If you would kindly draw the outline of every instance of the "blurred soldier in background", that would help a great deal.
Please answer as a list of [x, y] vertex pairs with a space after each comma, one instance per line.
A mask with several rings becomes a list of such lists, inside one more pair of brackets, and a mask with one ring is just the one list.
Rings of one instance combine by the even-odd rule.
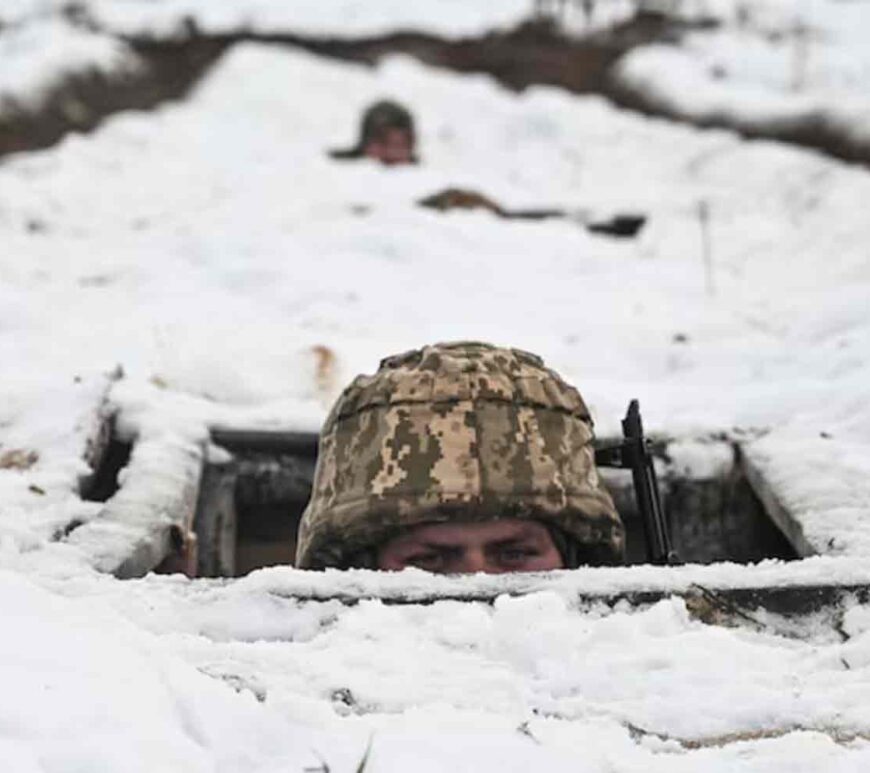
[[[408, 109], [394, 101], [381, 100], [368, 107], [362, 116], [357, 143], [350, 149], [330, 151], [330, 157], [341, 160], [365, 158], [375, 159], [386, 165], [417, 164], [415, 127], [413, 117]], [[646, 223], [646, 216], [638, 213], [619, 214], [603, 219], [595, 219], [583, 209], [548, 208], [525, 210], [508, 210], [482, 193], [462, 188], [448, 188], [418, 201], [418, 205], [443, 212], [454, 209], [484, 209], [503, 219], [535, 220], [556, 218], [573, 220], [590, 231], [617, 237], [630, 238], [636, 236]]]
[[388, 100], [381, 100], [369, 106], [364, 113], [360, 124], [359, 135], [356, 145], [350, 149], [330, 151], [330, 157], [337, 159], [373, 158], [387, 165], [417, 163], [415, 152], [416, 138], [413, 117], [408, 109], [396, 102]]
[[410, 566], [441, 573], [534, 571], [623, 562], [624, 528], [611, 498], [599, 479], [594, 461], [592, 419], [579, 393], [530, 353], [478, 343], [437, 344], [385, 359], [374, 376], [358, 376], [339, 398], [323, 427], [312, 495], [300, 525], [296, 565], [301, 568], [361, 568], [397, 570]]

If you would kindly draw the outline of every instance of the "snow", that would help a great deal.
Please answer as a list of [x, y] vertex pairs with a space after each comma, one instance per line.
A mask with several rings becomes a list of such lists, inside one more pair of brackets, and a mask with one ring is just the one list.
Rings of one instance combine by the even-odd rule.
[[870, 56], [866, 42], [870, 29], [870, 18], [865, 1], [846, 3], [833, 0], [810, 0], [739, 2], [718, 3], [712, 10], [722, 26], [687, 33], [677, 46], [653, 44], [634, 49], [620, 61], [615, 75], [623, 85], [642, 95], [645, 101], [675, 116], [753, 131], [780, 131], [784, 129], [825, 130], [864, 159], [870, 144], [870, 103], [865, 92], [870, 70]]
[[74, 26], [63, 19], [49, 17], [3, 31], [0, 35], [0, 60], [4, 61], [0, 73], [0, 116], [7, 112], [36, 111], [50, 92], [70, 77], [98, 73], [110, 78], [121, 78], [138, 71], [143, 65], [129, 46], [116, 38]]
[[[91, 22], [116, 34], [129, 34], [165, 37], [181, 32], [187, 20], [192, 20], [200, 31], [211, 34], [244, 31], [263, 33], [289, 33], [328, 37], [374, 36], [403, 31], [421, 31], [447, 37], [477, 36], [497, 29], [512, 27], [531, 15], [532, 6], [529, 0], [499, 0], [498, 4], [483, 0], [440, 0], [436, 3], [410, 3], [403, 0], [379, 0], [376, 4], [358, 0], [332, 0], [326, 3], [315, 0], [294, 0], [289, 3], [270, 0], [97, 0], [85, 0], [77, 4]], [[0, 20], [21, 22], [64, 8], [64, 0], [5, 0]]]
[[[52, 150], [7, 159], [0, 168], [0, 357], [9, 366], [0, 389], [0, 450], [36, 451], [32, 467], [0, 470], [0, 604], [6, 623], [1, 645], [0, 755], [13, 771], [215, 771], [354, 770], [371, 743], [371, 770], [860, 771], [870, 764], [870, 619], [866, 605], [851, 601], [839, 624], [845, 638], [810, 620], [797, 636], [772, 624], [729, 628], [704, 624], [677, 596], [638, 609], [577, 600], [631, 591], [869, 582], [870, 330], [867, 314], [870, 226], [860, 204], [870, 193], [868, 171], [789, 147], [653, 120], [547, 88], [508, 94], [486, 78], [448, 75], [399, 58], [368, 69], [261, 45], [234, 47], [187, 101], [146, 114], [118, 115], [88, 137], [72, 136]], [[728, 430], [751, 439], [747, 451], [816, 543], [834, 537], [830, 555], [793, 563], [603, 569], [510, 578], [263, 570], [237, 582], [157, 576], [122, 582], [95, 569], [113, 542], [103, 506], [78, 499], [85, 436], [117, 363], [126, 375], [110, 388], [124, 435], [140, 439], [119, 503], [135, 515], [178, 485], [179, 459], [195, 460], [210, 424], [315, 429], [341, 385], [389, 353], [452, 338], [483, 338], [536, 351], [579, 387], [592, 406], [600, 435], [614, 435], [629, 398], [640, 397], [648, 430], [680, 438], [676, 463], [703, 473], [702, 437]], [[640, 209], [651, 217], [637, 242], [590, 235], [574, 222], [513, 223], [477, 212], [440, 215], [413, 206], [420, 197], [456, 184], [479, 189], [509, 207], [554, 206], [609, 212]], [[423, 164], [412, 169], [332, 163], [324, 152], [352, 140], [360, 108], [386, 94], [408, 101], [419, 119]], [[711, 210], [714, 292], [704, 287], [698, 202]], [[469, 595], [493, 601], [390, 605], [384, 601], [405, 595]], [[73, 520], [85, 523], [65, 537], [57, 536]]]
[[[146, 386], [146, 379], [217, 404], [213, 410], [277, 401], [276, 420], [294, 398], [315, 427], [335, 389], [357, 372], [371, 370], [381, 356], [427, 340], [474, 336], [538, 350], [589, 393], [604, 433], [613, 431], [629, 397], [642, 385], [652, 427], [677, 432], [780, 422], [846, 380], [865, 375], [863, 293], [867, 284], [863, 212], [847, 204], [867, 194], [868, 181], [863, 172], [780, 146], [743, 142], [722, 132], [703, 133], [618, 112], [597, 99], [577, 100], [545, 88], [510, 98], [484, 79], [435, 74], [405, 60], [392, 60], [373, 75], [366, 69], [320, 62], [312, 57], [247, 46], [234, 50], [189, 104], [147, 116], [127, 115], [111, 120], [98, 138], [71, 137], [55, 151], [10, 161], [4, 170], [2, 200], [8, 255], [29, 256], [4, 263], [11, 284], [45, 310], [62, 298], [68, 310], [62, 331], [38, 314], [27, 331], [58, 336], [52, 360], [108, 368], [118, 362], [157, 399], [164, 390]], [[503, 223], [483, 213], [434, 214], [414, 208], [415, 199], [451, 184], [477, 187], [510, 206], [562, 204], [606, 211], [643, 208], [652, 217], [639, 242], [617, 242], [589, 235], [572, 223]], [[420, 118], [425, 166], [398, 170], [330, 164], [323, 151], [351, 140], [359, 108], [382, 94], [407, 95]], [[705, 295], [696, 205], [703, 198], [712, 208], [716, 297]], [[327, 346], [337, 354], [331, 394], [323, 396], [315, 383], [315, 346]], [[320, 96], [318, 110], [279, 102], [274, 83], [305, 84]], [[489, 118], [460, 132], [447, 117], [458, 107]], [[539, 312], [505, 329], [517, 302], [538, 304]], [[836, 306], [837, 321], [807, 311]], [[808, 339], [814, 344], [795, 362], [794, 346]], [[25, 225], [39, 217], [45, 231], [34, 236]], [[252, 82], [250, 74], [267, 69], [274, 77]], [[434, 313], [449, 300], [450, 318]], [[22, 345], [20, 335], [6, 339], [8, 348]], [[77, 195], [86, 176], [90, 193]]]
[[[867, 500], [864, 486], [870, 472], [870, 463], [863, 440], [841, 435], [833, 444], [831, 436], [807, 438], [799, 427], [789, 426], [772, 436], [759, 441], [752, 447], [751, 458], [759, 463], [768, 481], [783, 494], [784, 504], [801, 524], [805, 535], [810, 543], [831, 554], [867, 555], [870, 550], [870, 537], [865, 530], [863, 521]], [[826, 483], [829, 476], [835, 476], [840, 482], [836, 495]]]
[[543, 591], [518, 598], [501, 597], [492, 605], [444, 601], [428, 606], [387, 606], [374, 600], [346, 608], [337, 602], [301, 604], [254, 593], [270, 579], [305, 574], [294, 570], [270, 570], [230, 585], [153, 577], [123, 585], [104, 577], [40, 584], [8, 572], [0, 573], [0, 597], [9, 625], [0, 661], [4, 682], [20, 700], [6, 705], [3, 743], [34, 770], [272, 770], [315, 766], [320, 757], [334, 770], [353, 770], [370, 742], [375, 769], [401, 770], [414, 758], [423, 769], [520, 770], [547, 763], [561, 770], [814, 770], [820, 765], [855, 772], [867, 763], [867, 681], [861, 678], [870, 660], [870, 620], [855, 606], [845, 621], [852, 638], [846, 643], [784, 638], [770, 633], [707, 626], [693, 619], [680, 599], [665, 600], [644, 610], [577, 615], [559, 593]]
[[0, 666], [6, 699], [0, 701], [1, 746], [5, 770], [62, 773], [77, 771], [185, 771], [298, 769], [317, 762], [309, 750], [319, 744], [317, 730], [276, 722], [251, 696], [237, 694], [192, 668], [160, 642], [118, 616], [86, 600], [71, 601], [46, 592], [18, 575], [0, 574], [0, 605], [4, 609], [5, 633], [0, 649]]
[[[791, 421], [804, 441], [826, 432], [864, 447], [868, 417], [863, 388], [868, 376], [866, 217], [853, 203], [868, 196], [870, 180], [863, 171], [783, 146], [744, 142], [725, 132], [701, 132], [615, 110], [597, 98], [578, 100], [548, 88], [513, 97], [486, 80], [435, 73], [401, 58], [374, 70], [319, 61], [308, 55], [248, 45], [234, 49], [188, 103], [149, 115], [119, 115], [94, 138], [72, 137], [55, 150], [7, 162], [1, 192], [8, 295], [24, 312], [0, 344], [11, 362], [44, 350], [54, 370], [102, 372], [121, 362], [128, 374], [115, 398], [138, 416], [159, 409], [169, 422], [276, 425], [314, 430], [338, 388], [358, 372], [370, 372], [383, 355], [434, 340], [480, 337], [536, 351], [578, 385], [592, 404], [601, 435], [614, 435], [629, 398], [640, 395], [650, 430], [681, 436], [745, 427], [773, 431]], [[440, 215], [415, 208], [413, 201], [452, 184], [476, 188], [512, 207], [563, 205], [606, 212], [642, 209], [651, 221], [636, 243], [591, 236], [573, 222], [507, 223], [477, 212]], [[386, 93], [406, 97], [419, 116], [425, 163], [418, 168], [386, 170], [364, 162], [350, 166], [330, 163], [324, 150], [350, 142], [361, 107]], [[703, 199], [711, 209], [715, 296], [705, 291], [697, 206]], [[836, 473], [825, 493], [851, 505], [867, 491], [859, 476], [844, 475], [841, 494]], [[306, 85], [316, 101], [304, 111], [278, 98], [275, 83]], [[451, 117], [458, 110], [488, 119], [459, 129]], [[318, 346], [333, 352], [327, 375], [318, 375]], [[36, 235], [26, 225], [35, 218], [44, 225]], [[62, 326], [49, 312], [64, 307]]]

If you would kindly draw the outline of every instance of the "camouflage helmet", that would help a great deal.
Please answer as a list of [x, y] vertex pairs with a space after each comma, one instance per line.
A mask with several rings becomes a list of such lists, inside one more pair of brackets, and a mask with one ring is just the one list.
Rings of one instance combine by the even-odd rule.
[[374, 376], [359, 375], [342, 393], [323, 426], [311, 498], [300, 523], [296, 565], [302, 568], [372, 566], [371, 552], [408, 526], [456, 520], [475, 521], [511, 518], [537, 519], [580, 548], [580, 563], [599, 564], [620, 563], [624, 552], [624, 528], [612, 500], [599, 479], [594, 462], [592, 421], [581, 395], [531, 353], [474, 342], [433, 345], [384, 359]]
[[363, 146], [372, 139], [376, 138], [388, 129], [398, 129], [407, 132], [413, 141], [415, 137], [414, 120], [409, 110], [397, 102], [390, 100], [381, 100], [369, 106], [364, 113], [360, 126], [359, 145]]
[[377, 138], [389, 129], [398, 129], [407, 133], [409, 137], [412, 151], [416, 142], [416, 134], [413, 116], [407, 108], [395, 101], [385, 99], [373, 103], [364, 111], [360, 124], [357, 142], [352, 148], [345, 150], [334, 150], [329, 153], [333, 158], [344, 159], [358, 158], [365, 155], [365, 150], [368, 143]]

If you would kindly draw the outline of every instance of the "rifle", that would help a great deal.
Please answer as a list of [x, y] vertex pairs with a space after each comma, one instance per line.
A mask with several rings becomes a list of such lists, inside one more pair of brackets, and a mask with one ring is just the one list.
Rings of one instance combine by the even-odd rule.
[[578, 223], [591, 232], [604, 234], [619, 238], [634, 238], [644, 226], [647, 220], [646, 215], [636, 213], [616, 214], [607, 219], [594, 219], [590, 213], [583, 209], [571, 210], [559, 208], [544, 209], [512, 210], [506, 209], [492, 199], [474, 190], [457, 188], [448, 188], [418, 201], [418, 205], [444, 212], [453, 209], [483, 209], [491, 212], [501, 219], [523, 220], [567, 219]]
[[631, 469], [636, 501], [641, 518], [647, 549], [648, 562], [652, 564], [665, 565], [678, 563], [678, 557], [672, 546], [667, 523], [662, 509], [657, 478], [648, 439], [644, 437], [638, 399], [632, 399], [622, 422], [623, 439], [621, 443], [599, 447], [595, 453], [596, 464], [601, 467]]

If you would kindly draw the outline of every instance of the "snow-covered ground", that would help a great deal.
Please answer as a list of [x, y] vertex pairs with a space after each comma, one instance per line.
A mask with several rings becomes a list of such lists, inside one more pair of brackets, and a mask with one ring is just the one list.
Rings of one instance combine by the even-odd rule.
[[440, 0], [436, 3], [410, 3], [405, 0], [379, 0], [376, 4], [359, 0], [294, 0], [290, 2], [271, 0], [83, 0], [72, 4], [65, 0], [2, 0], [0, 8], [0, 120], [7, 115], [38, 109], [57, 86], [70, 77], [97, 73], [117, 80], [146, 67], [123, 37], [166, 39], [188, 34], [190, 23], [202, 34], [285, 34], [330, 38], [350, 38], [404, 32], [425, 32], [447, 38], [472, 37], [515, 26], [532, 15], [532, 0], [499, 0], [498, 4], [481, 0]]
[[721, 125], [765, 136], [800, 133], [817, 146], [836, 147], [840, 157], [866, 159], [870, 153], [870, 101], [865, 90], [870, 74], [870, 3], [866, 0], [595, 0], [591, 2], [512, 0], [450, 0], [410, 3], [399, 0], [380, 0], [374, 3], [351, 0], [277, 2], [260, 0], [80, 0], [71, 14], [67, 0], [6, 0], [0, 7], [0, 117], [14, 109], [38, 107], [45, 95], [66, 77], [95, 71], [118, 78], [142, 66], [122, 36], [164, 39], [188, 35], [193, 28], [204, 34], [282, 34], [326, 38], [354, 38], [404, 32], [425, 32], [448, 39], [482, 36], [490, 32], [511, 29], [541, 12], [552, 17], [570, 35], [600, 32], [630, 19], [640, 9], [667, 15], [677, 23], [704, 24], [680, 37], [679, 44], [653, 43], [632, 48], [614, 67], [614, 79], [651, 109], [695, 123]]
[[71, 76], [93, 73], [98, 73], [111, 78], [120, 78], [140, 71], [143, 65], [130, 46], [113, 37], [78, 27], [59, 17], [36, 17], [28, 22], [0, 32], [0, 118], [11, 112], [32, 112], [39, 108], [48, 94]]
[[[345, 37], [385, 34], [400, 31], [424, 31], [449, 37], [473, 36], [514, 25], [533, 14], [532, 0], [499, 0], [498, 4], [483, 0], [439, 0], [435, 2], [410, 3], [403, 0], [379, 0], [375, 3], [358, 0], [293, 0], [289, 3], [270, 0], [84, 0], [76, 4], [94, 23], [115, 33], [146, 35], [161, 37], [181, 32], [186, 20], [191, 20], [202, 32], [221, 33], [244, 30], [266, 33], [289, 32], [302, 34]], [[58, 13], [70, 4], [64, 0], [4, 0], [0, 15], [1, 21], [22, 23], [37, 17]]]
[[[858, 604], [841, 623], [846, 641], [704, 625], [676, 598], [642, 611], [578, 612], [561, 585], [490, 606], [446, 601], [429, 607], [295, 602], [275, 591], [309, 582], [294, 570], [268, 570], [236, 583], [153, 577], [125, 583], [94, 571], [76, 540], [55, 539], [66, 522], [98, 518], [99, 505], [79, 501], [75, 489], [88, 411], [102, 399], [107, 373], [120, 363], [126, 375], [111, 389], [125, 429], [182, 446], [204, 436], [209, 422], [316, 429], [336, 391], [356, 372], [373, 370], [381, 356], [435, 340], [479, 337], [536, 351], [583, 390], [603, 434], [614, 434], [629, 397], [640, 397], [649, 429], [685, 437], [739, 427], [765, 433], [750, 451], [808, 529], [841, 523], [840, 558], [810, 560], [805, 576], [862, 579], [870, 529], [870, 316], [870, 225], [860, 205], [870, 194], [870, 173], [811, 153], [649, 119], [546, 88], [508, 94], [486, 78], [448, 75], [399, 58], [370, 69], [247, 44], [233, 49], [186, 102], [146, 114], [119, 115], [87, 137], [71, 136], [54, 150], [8, 158], [0, 167], [0, 455], [18, 452], [0, 472], [0, 606], [3, 613], [0, 756], [13, 771], [233, 771], [354, 770], [371, 743], [368, 770], [863, 771], [870, 762], [870, 615]], [[414, 201], [449, 185], [477, 188], [509, 207], [563, 206], [600, 212], [643, 210], [651, 219], [637, 242], [591, 236], [574, 222], [507, 222], [481, 212], [438, 214], [415, 207]], [[411, 169], [330, 162], [324, 150], [352, 141], [360, 108], [385, 94], [407, 101], [420, 121], [422, 165]], [[705, 276], [699, 203], [710, 211], [711, 276]], [[607, 585], [621, 570], [585, 570], [569, 582]], [[713, 568], [709, 577], [739, 576], [742, 568]]]
[[870, 149], [870, 98], [866, 92], [870, 76], [870, 4], [864, 0], [846, 2], [831, 0], [719, 0], [706, 8], [708, 16], [719, 20], [722, 26], [693, 32], [683, 38], [679, 46], [655, 44], [634, 49], [620, 63], [616, 74], [622, 83], [642, 94], [646, 103], [665, 109], [668, 113], [696, 121], [712, 121], [753, 131], [802, 127], [808, 131], [823, 130], [856, 148]]

